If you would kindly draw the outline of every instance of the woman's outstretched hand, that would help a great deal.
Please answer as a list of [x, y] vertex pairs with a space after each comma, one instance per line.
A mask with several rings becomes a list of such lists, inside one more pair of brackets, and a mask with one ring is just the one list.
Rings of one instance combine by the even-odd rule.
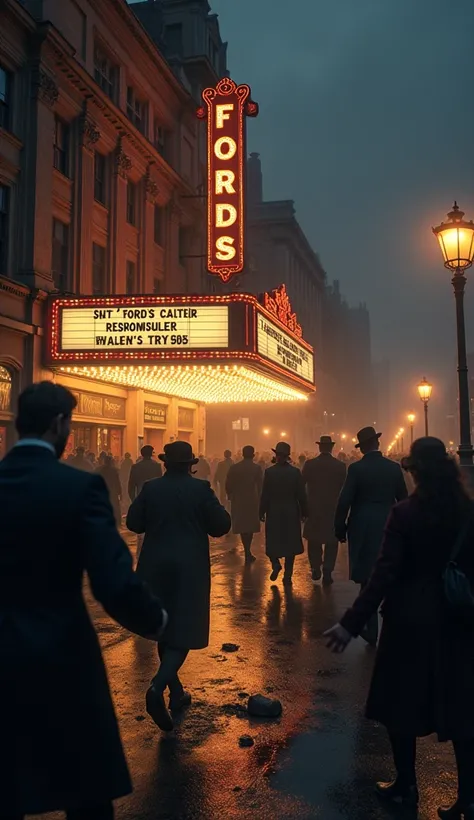
[[327, 647], [336, 653], [343, 653], [353, 636], [340, 624], [337, 624], [324, 633], [324, 637], [327, 638]]

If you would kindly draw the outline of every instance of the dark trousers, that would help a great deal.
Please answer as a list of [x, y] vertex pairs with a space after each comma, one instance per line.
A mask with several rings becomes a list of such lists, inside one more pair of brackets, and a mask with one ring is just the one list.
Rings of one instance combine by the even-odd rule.
[[[92, 807], [67, 811], [66, 816], [68, 820], [113, 820], [114, 814], [113, 803], [108, 803]], [[4, 815], [0, 814], [0, 820], [24, 820], [24, 815], [16, 814]]]
[[[474, 804], [474, 738], [473, 740], [453, 741], [453, 745], [456, 759], [458, 778], [458, 798], [463, 807]], [[410, 786], [416, 784], [416, 737], [389, 733], [395, 767], [397, 771], [397, 778], [403, 785]]]
[[241, 536], [242, 543], [244, 548], [245, 556], [249, 556], [251, 553], [251, 547], [253, 539], [253, 533], [241, 533], [240, 538]]
[[331, 574], [334, 570], [336, 563], [338, 551], [338, 542], [335, 537], [324, 544], [324, 559], [323, 556], [323, 542], [312, 540], [308, 540], [308, 556], [311, 569], [316, 571], [320, 570], [322, 565], [324, 574]]
[[[370, 643], [376, 643], [378, 639], [379, 630], [378, 615], [378, 610], [369, 620], [366, 625], [362, 633], [361, 632], [362, 637]], [[361, 592], [367, 585], [368, 581], [361, 584], [360, 586]]]
[[[290, 556], [285, 558], [285, 566], [284, 579], [291, 579], [293, 574], [295, 560], [295, 556]], [[274, 569], [282, 567], [280, 559], [271, 559], [272, 566]]]
[[189, 650], [174, 648], [162, 643], [158, 643], [158, 652], [160, 660], [160, 667], [153, 681], [154, 687], [162, 694], [168, 687], [172, 699], [182, 697], [184, 691], [178, 673], [185, 661], [188, 654]]

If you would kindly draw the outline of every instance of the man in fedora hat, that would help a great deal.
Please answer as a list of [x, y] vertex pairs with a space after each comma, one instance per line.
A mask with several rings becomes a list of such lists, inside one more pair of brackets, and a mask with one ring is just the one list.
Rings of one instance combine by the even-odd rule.
[[343, 462], [333, 457], [332, 453], [335, 443], [329, 435], [323, 435], [317, 443], [320, 453], [318, 457], [307, 460], [303, 467], [302, 474], [307, 489], [309, 514], [305, 523], [303, 535], [308, 541], [308, 555], [312, 573], [313, 583], [317, 583], [321, 578], [321, 568], [323, 568], [323, 585], [329, 585], [333, 583], [332, 575], [336, 563], [338, 548], [338, 541], [334, 534], [334, 515], [339, 496], [346, 477], [346, 468]]
[[230, 515], [219, 502], [208, 481], [195, 481], [191, 471], [197, 462], [189, 442], [176, 441], [165, 446], [165, 452], [159, 456], [167, 469], [163, 478], [148, 481], [129, 509], [126, 525], [131, 531], [144, 534], [144, 542], [137, 569], [137, 575], [149, 584], [152, 590], [160, 590], [168, 608], [169, 621], [158, 647], [160, 666], [147, 693], [147, 711], [158, 726], [165, 731], [173, 729], [173, 721], [164, 701], [165, 690], [169, 688], [171, 713], [190, 704], [190, 697], [183, 689], [178, 673], [191, 649], [201, 649], [207, 647], [209, 639], [210, 597], [211, 580], [209, 546], [209, 536], [220, 537], [228, 533], [231, 525]]
[[[358, 432], [356, 448], [360, 449], [363, 456], [361, 460], [350, 465], [347, 472], [347, 477], [338, 502], [335, 517], [335, 534], [339, 541], [348, 541], [349, 551], [350, 578], [363, 588], [368, 582], [380, 549], [386, 521], [394, 503], [407, 497], [407, 490], [400, 465], [384, 457], [379, 449], [381, 433], [377, 433], [374, 427], [366, 427]], [[363, 635], [369, 644], [375, 646], [378, 638], [378, 619], [376, 614], [368, 625]]]
[[230, 500], [233, 533], [240, 535], [244, 549], [246, 565], [252, 563], [256, 560], [251, 550], [252, 541], [255, 534], [260, 532], [259, 504], [262, 490], [263, 474], [261, 467], [254, 462], [255, 452], [253, 446], [247, 445], [242, 450], [243, 460], [231, 465], [227, 474], [225, 488], [227, 496]]
[[304, 553], [301, 530], [301, 522], [307, 517], [307, 499], [302, 475], [300, 470], [290, 464], [291, 447], [287, 442], [279, 442], [273, 451], [275, 455], [274, 464], [265, 471], [260, 507], [260, 519], [265, 522], [266, 552], [272, 564], [271, 580], [276, 581], [282, 569], [280, 558], [285, 558], [284, 584], [291, 585], [295, 556]]

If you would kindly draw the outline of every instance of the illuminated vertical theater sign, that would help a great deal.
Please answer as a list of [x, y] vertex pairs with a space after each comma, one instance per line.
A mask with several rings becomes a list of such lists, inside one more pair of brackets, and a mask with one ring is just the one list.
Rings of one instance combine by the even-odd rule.
[[237, 85], [229, 78], [222, 78], [215, 88], [206, 88], [202, 94], [205, 105], [197, 110], [198, 118], [207, 119], [208, 129], [208, 234], [207, 267], [210, 273], [217, 275], [225, 282], [243, 270], [245, 262], [245, 183], [246, 161], [246, 117], [258, 115], [258, 106], [252, 99], [249, 85]]

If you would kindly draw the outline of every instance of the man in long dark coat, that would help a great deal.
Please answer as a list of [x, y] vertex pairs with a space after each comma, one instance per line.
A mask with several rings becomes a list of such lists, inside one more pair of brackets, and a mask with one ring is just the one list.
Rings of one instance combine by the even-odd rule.
[[216, 469], [214, 477], [214, 488], [222, 505], [227, 508], [227, 502], [228, 498], [226, 492], [226, 482], [229, 471], [233, 464], [232, 455], [230, 450], [225, 450], [224, 455], [224, 460], [219, 462]]
[[[381, 434], [376, 432], [372, 426], [359, 430], [357, 447], [362, 451], [363, 458], [349, 466], [346, 480], [338, 502], [335, 517], [335, 534], [339, 541], [348, 541], [350, 570], [350, 578], [362, 588], [366, 585], [372, 573], [381, 545], [386, 521], [394, 503], [407, 497], [407, 490], [400, 465], [384, 457], [379, 450]], [[378, 634], [378, 617], [374, 615], [362, 635], [370, 645], [376, 645]]]
[[303, 535], [308, 541], [308, 555], [312, 573], [312, 579], [315, 584], [321, 579], [321, 568], [323, 565], [323, 585], [329, 585], [333, 583], [332, 574], [336, 564], [338, 549], [338, 541], [334, 534], [334, 515], [340, 493], [346, 477], [346, 466], [331, 455], [335, 444], [329, 435], [323, 435], [318, 443], [320, 453], [318, 457], [306, 461], [302, 470], [303, 478], [307, 489], [309, 514], [305, 523]]
[[134, 532], [146, 534], [137, 569], [137, 573], [161, 599], [168, 613], [169, 622], [158, 648], [161, 663], [147, 694], [147, 710], [157, 725], [164, 731], [172, 730], [173, 722], [164, 700], [164, 692], [168, 687], [170, 694], [170, 711], [178, 711], [190, 703], [190, 696], [184, 691], [178, 674], [190, 650], [206, 648], [209, 640], [211, 574], [210, 569], [209, 536], [220, 537], [228, 533], [231, 523], [230, 515], [219, 502], [209, 483], [193, 479], [191, 470], [197, 461], [188, 442], [177, 441], [165, 446], [165, 453], [160, 456], [167, 469], [162, 479], [147, 482], [127, 513], [127, 527]]
[[133, 465], [130, 470], [128, 486], [129, 497], [131, 502], [139, 495], [144, 484], [150, 480], [161, 477], [163, 473], [161, 464], [153, 459], [154, 449], [151, 445], [146, 445], [141, 448], [142, 460]]
[[227, 474], [226, 487], [226, 493], [231, 503], [232, 530], [234, 534], [240, 535], [244, 549], [246, 564], [252, 563], [256, 560], [251, 550], [253, 535], [260, 532], [260, 522], [259, 509], [263, 480], [263, 473], [259, 465], [254, 463], [255, 451], [252, 446], [248, 445], [243, 448], [243, 460], [231, 466]]
[[0, 464], [0, 503], [3, 513], [0, 540], [0, 816], [21, 820], [25, 815], [67, 810], [68, 820], [111, 820], [113, 816], [112, 800], [131, 792], [131, 785], [97, 637], [89, 617], [82, 593], [83, 572], [88, 574], [94, 595], [113, 618], [130, 630], [155, 639], [165, 622], [161, 606], [133, 573], [130, 553], [118, 534], [104, 481], [100, 476], [75, 469], [59, 461], [67, 441], [75, 398], [66, 388], [48, 381], [27, 387], [19, 398], [17, 424], [20, 439]]
[[307, 500], [303, 478], [300, 470], [290, 464], [291, 446], [286, 442], [279, 442], [274, 450], [276, 463], [265, 471], [260, 507], [260, 518], [265, 521], [266, 553], [273, 565], [270, 580], [276, 581], [282, 569], [280, 558], [285, 558], [284, 584], [291, 584], [295, 557], [304, 552], [302, 537], [302, 521], [307, 517]]

